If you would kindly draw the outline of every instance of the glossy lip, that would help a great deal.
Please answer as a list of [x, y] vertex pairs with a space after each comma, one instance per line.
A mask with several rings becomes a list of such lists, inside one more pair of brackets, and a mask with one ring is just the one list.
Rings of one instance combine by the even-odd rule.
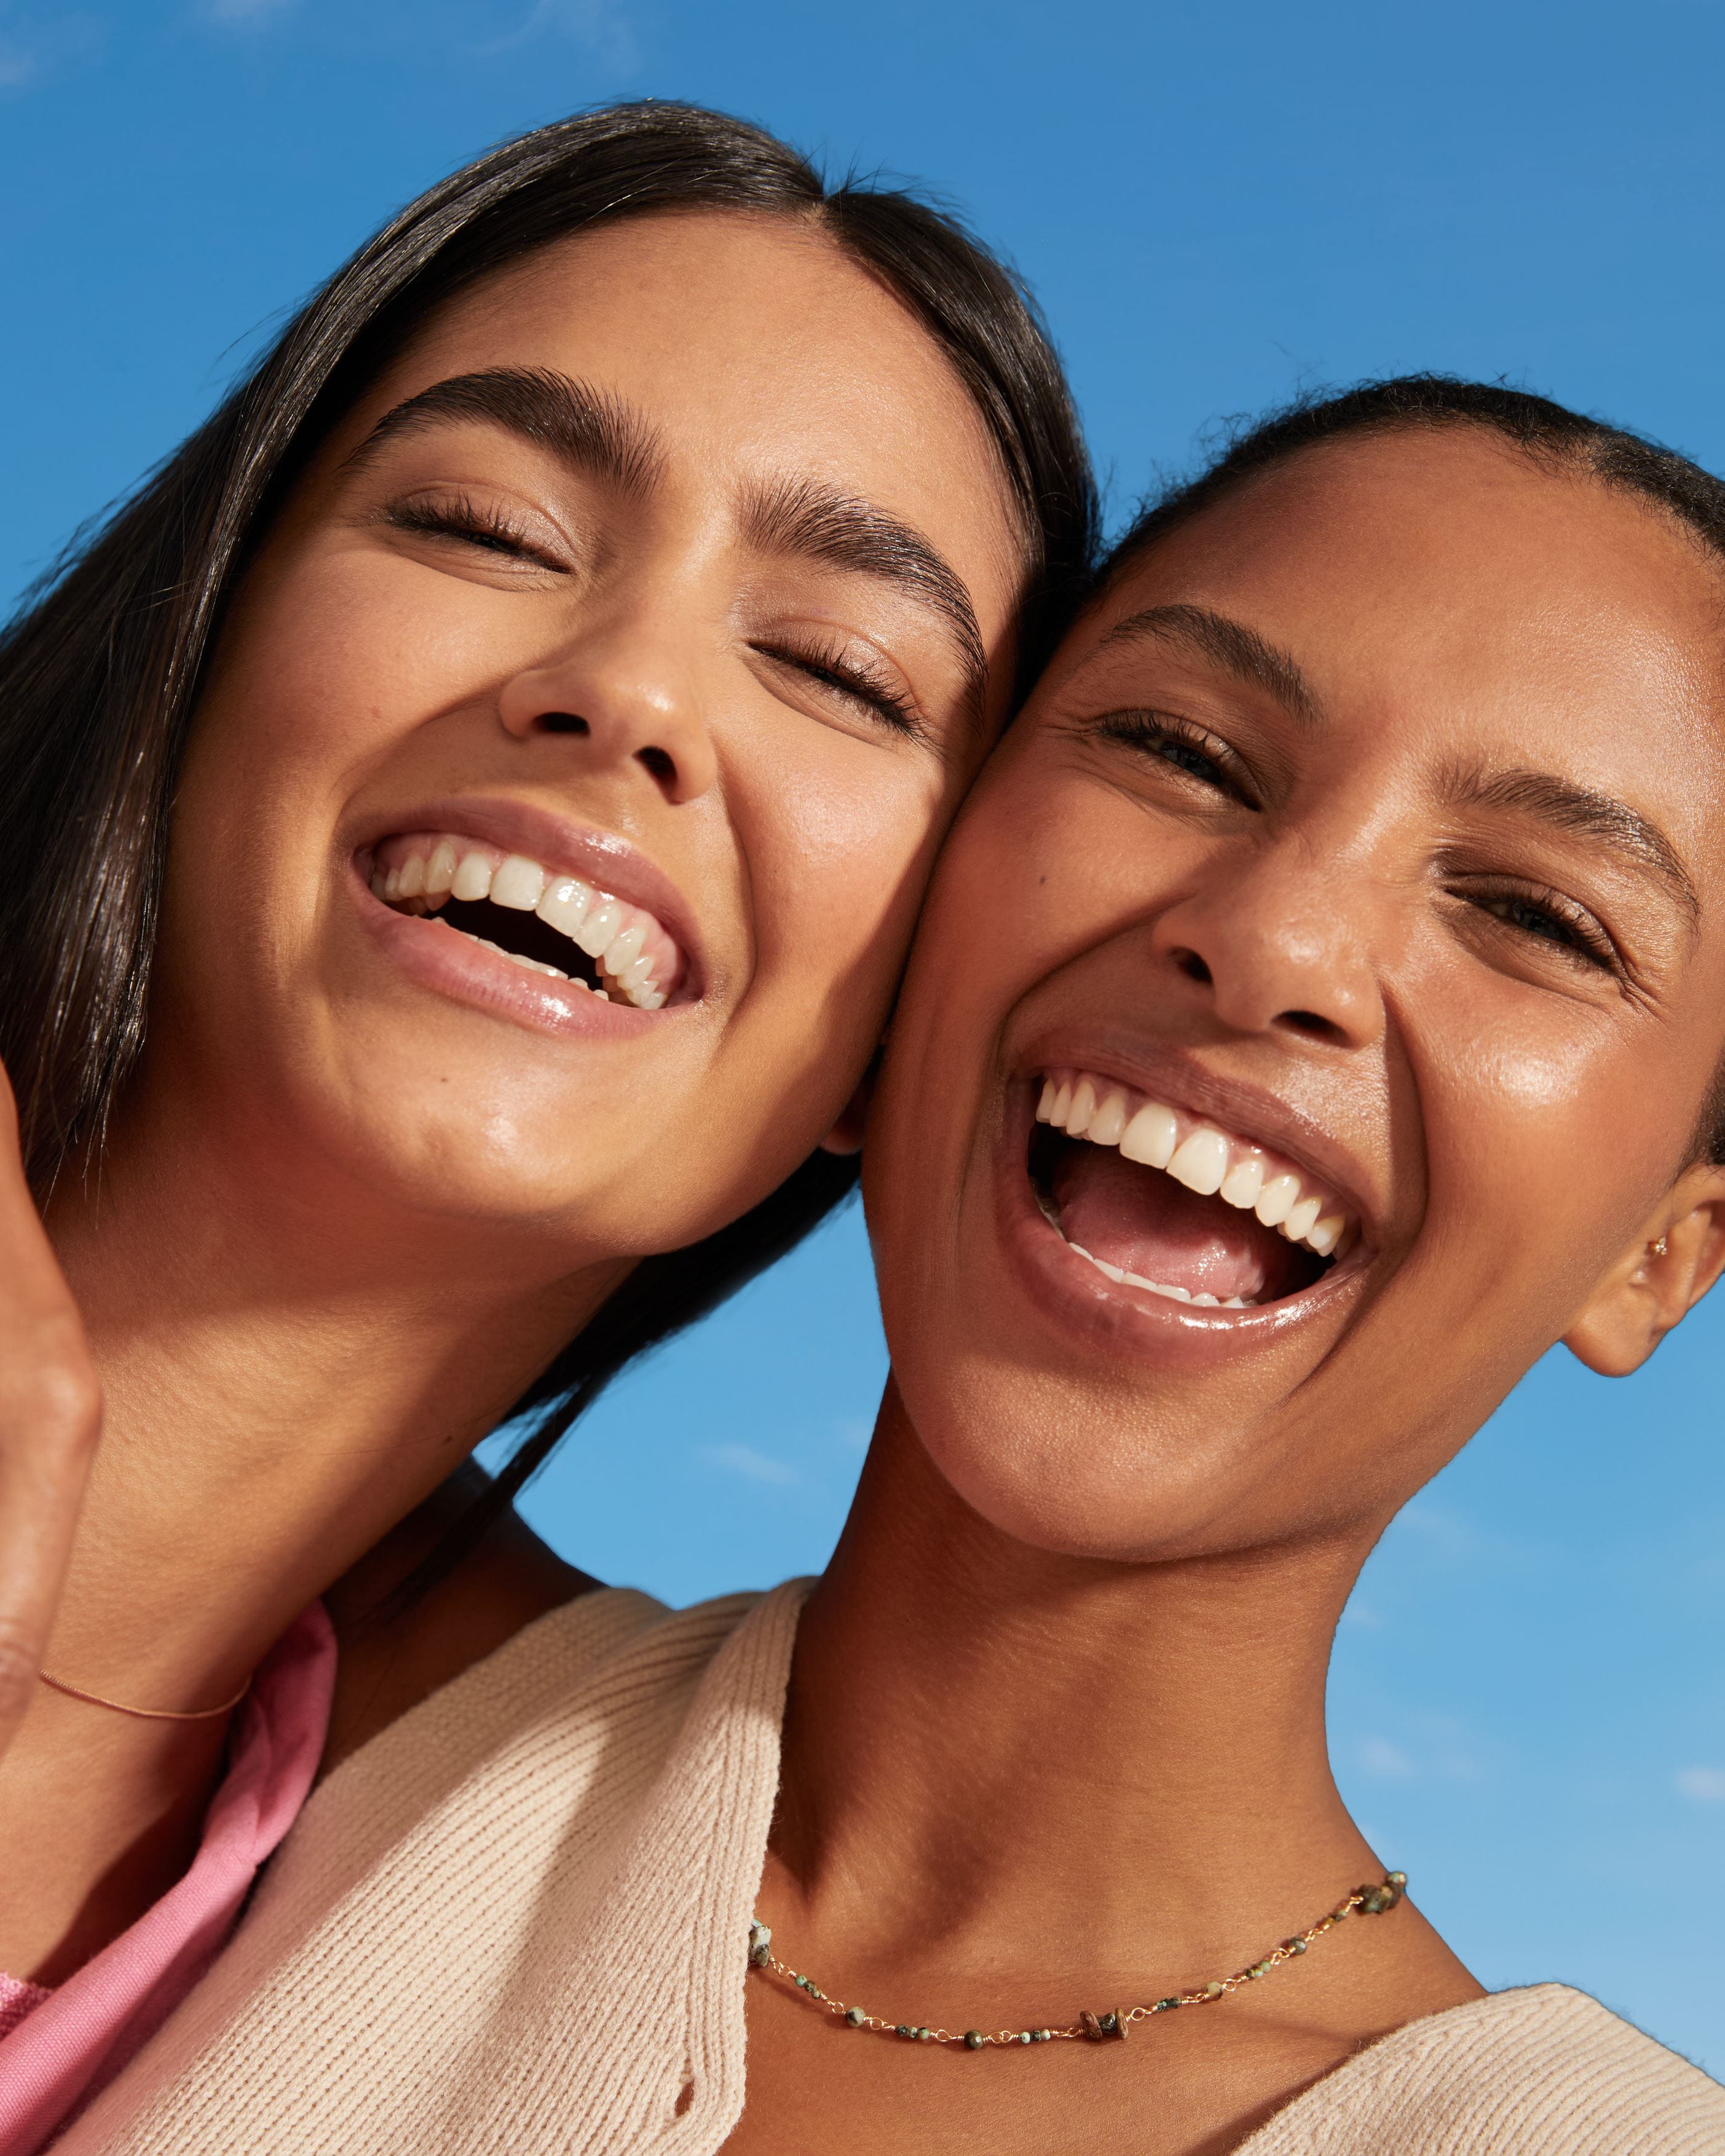
[[1308, 1117], [1270, 1091], [1248, 1082], [1218, 1077], [1178, 1051], [1158, 1050], [1100, 1031], [1065, 1028], [1036, 1039], [1014, 1059], [1014, 1078], [1027, 1082], [1056, 1067], [1117, 1080], [1123, 1086], [1215, 1125], [1225, 1133], [1282, 1155], [1346, 1208], [1359, 1222], [1361, 1244], [1373, 1244], [1382, 1205], [1370, 1191], [1373, 1180], [1358, 1159]]
[[[621, 1040], [642, 1034], [692, 1006], [706, 991], [701, 942], [682, 896], [655, 865], [620, 839], [583, 828], [530, 804], [475, 798], [433, 802], [385, 819], [372, 819], [348, 857], [348, 887], [362, 926], [400, 969], [433, 991], [490, 1014], [555, 1037]], [[646, 1011], [527, 972], [429, 916], [403, 915], [375, 897], [370, 888], [373, 849], [388, 836], [419, 830], [445, 830], [535, 859], [548, 870], [582, 876], [613, 896], [653, 912], [680, 946], [685, 964], [673, 998], [657, 1011]]]
[[[1242, 1352], [1269, 1346], [1331, 1314], [1337, 1302], [1357, 1300], [1374, 1250], [1374, 1212], [1358, 1195], [1363, 1176], [1354, 1160], [1286, 1104], [1255, 1086], [1217, 1079], [1183, 1057], [1086, 1031], [1065, 1029], [1037, 1040], [1014, 1060], [1017, 1070], [1009, 1084], [997, 1178], [997, 1217], [1004, 1250], [1033, 1310], [1060, 1319], [1115, 1354], [1137, 1352], [1149, 1358], [1196, 1368]], [[1310, 1286], [1271, 1303], [1242, 1311], [1194, 1307], [1110, 1281], [1075, 1251], [1038, 1206], [1026, 1165], [1041, 1076], [1050, 1067], [1076, 1068], [1107, 1077], [1284, 1154], [1332, 1190], [1360, 1221], [1360, 1235], [1350, 1253]]]
[[536, 860], [547, 870], [579, 877], [617, 898], [654, 914], [679, 947], [684, 962], [677, 988], [663, 1011], [642, 1016], [660, 1016], [704, 994], [706, 972], [701, 937], [691, 906], [665, 873], [626, 840], [577, 824], [536, 805], [490, 797], [468, 797], [433, 801], [388, 817], [370, 819], [354, 849], [356, 870], [368, 888], [372, 850], [389, 836], [422, 831], [449, 831]]

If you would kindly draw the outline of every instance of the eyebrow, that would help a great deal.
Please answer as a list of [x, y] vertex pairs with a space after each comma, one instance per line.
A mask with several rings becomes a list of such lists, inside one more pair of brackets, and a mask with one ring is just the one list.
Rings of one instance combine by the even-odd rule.
[[1117, 623], [1100, 642], [1099, 652], [1116, 645], [1153, 641], [1176, 647], [1219, 667], [1246, 685], [1266, 692], [1294, 717], [1310, 726], [1322, 721], [1320, 704], [1292, 656], [1248, 626], [1211, 609], [1186, 603], [1148, 608]]
[[987, 654], [968, 589], [963, 580], [922, 533], [891, 514], [814, 480], [786, 480], [758, 490], [745, 504], [743, 524], [751, 542], [763, 552], [803, 557], [880, 580], [932, 609], [944, 619], [964, 666], [966, 703], [980, 716], [988, 672]]
[[1668, 888], [1693, 925], [1699, 923], [1702, 910], [1698, 891], [1677, 849], [1658, 825], [1620, 800], [1548, 774], [1522, 768], [1497, 771], [1457, 767], [1446, 773], [1440, 793], [1448, 806], [1484, 807], [1527, 814], [1560, 832], [1599, 839], [1640, 865], [1651, 869]]
[[608, 481], [633, 499], [649, 495], [662, 474], [665, 456], [655, 429], [623, 399], [552, 370], [499, 368], [449, 377], [395, 406], [382, 417], [347, 460], [351, 468], [363, 463], [389, 439], [440, 424], [480, 422], [501, 428], [536, 445], [548, 449], [563, 462]]

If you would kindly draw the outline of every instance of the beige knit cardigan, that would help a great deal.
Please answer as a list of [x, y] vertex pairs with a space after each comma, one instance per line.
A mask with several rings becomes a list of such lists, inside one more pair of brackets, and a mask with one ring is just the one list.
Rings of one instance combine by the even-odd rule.
[[[746, 1937], [774, 1802], [784, 1688], [802, 1588], [795, 1585], [675, 1613], [632, 1590], [598, 1592], [546, 1617], [353, 1754], [319, 1789], [270, 1868], [247, 1919], [211, 1973], [130, 2067], [57, 2144], [59, 2156], [713, 2156], [744, 2105]], [[1725, 2090], [1580, 1993], [1550, 1984], [1501, 1994], [1406, 2026], [1327, 2076], [1249, 2138], [1245, 2156], [1725, 2156]]]

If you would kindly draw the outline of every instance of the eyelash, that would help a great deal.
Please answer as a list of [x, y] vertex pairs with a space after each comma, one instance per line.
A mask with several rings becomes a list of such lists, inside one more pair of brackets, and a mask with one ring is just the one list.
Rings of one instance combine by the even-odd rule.
[[919, 737], [924, 730], [915, 708], [883, 673], [856, 658], [847, 645], [816, 644], [801, 648], [758, 643], [752, 647], [764, 656], [795, 667], [868, 708], [895, 732]]
[[[450, 537], [554, 569], [564, 566], [538, 547], [494, 506], [481, 506], [464, 495], [438, 502], [409, 501], [392, 505], [383, 511], [383, 520], [396, 529], [423, 535]], [[805, 649], [757, 644], [762, 654], [800, 669], [870, 710], [896, 732], [918, 737], [924, 731], [913, 706], [886, 678], [837, 644]]]
[[[1495, 891], [1472, 891], [1460, 894], [1470, 903], [1538, 942], [1551, 944], [1594, 968], [1620, 974], [1623, 964], [1613, 941], [1591, 914], [1563, 895], [1547, 887], [1505, 886]], [[1561, 937], [1550, 937], [1511, 918], [1515, 911], [1556, 923], [1563, 932]]]
[[553, 569], [564, 566], [536, 545], [494, 505], [480, 506], [465, 495], [436, 501], [408, 501], [391, 505], [382, 513], [383, 520], [396, 529], [422, 535], [455, 538], [473, 545]]
[[[1534, 942], [1549, 945], [1599, 970], [1621, 974], [1623, 963], [1613, 941], [1591, 913], [1561, 893], [1549, 888], [1506, 883], [1497, 887], [1461, 892], [1466, 901]], [[1158, 757], [1180, 771], [1251, 808], [1259, 806], [1243, 782], [1244, 764], [1235, 752], [1206, 730], [1176, 715], [1152, 711], [1112, 712], [1095, 722], [1095, 733]], [[1555, 937], [1527, 924], [1527, 916], [1554, 925], [1562, 932]], [[1170, 748], [1181, 750], [1207, 769], [1168, 753]]]
[[[1178, 716], [1155, 711], [1130, 711], [1109, 713], [1095, 722], [1093, 731], [1101, 737], [1137, 748], [1253, 810], [1260, 806], [1246, 784], [1246, 767], [1235, 752], [1207, 730]], [[1166, 752], [1176, 747], [1209, 767], [1203, 771]]]

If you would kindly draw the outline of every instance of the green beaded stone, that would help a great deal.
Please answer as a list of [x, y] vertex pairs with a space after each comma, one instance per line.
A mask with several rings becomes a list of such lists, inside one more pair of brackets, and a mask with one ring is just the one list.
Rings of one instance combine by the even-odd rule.
[[1295, 1954], [1303, 1954], [1307, 1951], [1309, 1943], [1303, 1937], [1294, 1937], [1283, 1942], [1283, 1945], [1289, 1953]]
[[1118, 2018], [1117, 2013], [1110, 2012], [1099, 2016], [1099, 2025], [1105, 2034], [1112, 2035], [1117, 2032], [1118, 2025]]
[[1052, 2041], [1052, 2032], [1050, 2029], [1044, 2028], [1034, 2032], [1038, 2041], [1046, 2042]]
[[770, 1959], [770, 1947], [763, 1944], [756, 1946], [750, 1950], [749, 1960], [756, 1967], [765, 1967]]
[[1034, 2039], [1031, 2032], [1026, 2030], [1020, 2033], [1018, 2038], [1018, 2042], [1027, 2046], [1032, 2043]]
[[1177, 1997], [1164, 1997], [1155, 2003], [1151, 2011], [1158, 2013], [1173, 2010], [1178, 2007], [1182, 2001]]
[[982, 2048], [984, 2041], [983, 2034], [980, 2031], [974, 2029], [966, 2031], [963, 2041], [966, 2047], [973, 2051]]
[[1404, 1871], [1390, 1871], [1387, 1876], [1389, 1883], [1393, 1887], [1398, 1888], [1405, 1888], [1407, 1882], [1407, 1876]]
[[919, 2041], [932, 2041], [933, 2034], [932, 2030], [925, 2026], [919, 2029], [917, 2032]]
[[863, 2025], [867, 2017], [863, 2010], [859, 2007], [852, 2007], [846, 2010], [845, 2019], [851, 2027], [859, 2027]]
[[898, 2036], [904, 2038], [908, 2038], [914, 2033], [909, 2025], [896, 2025], [896, 2032]]
[[1225, 1989], [1224, 1983], [1220, 1980], [1213, 1980], [1205, 1986], [1205, 1997], [1214, 1999], [1223, 1995]]

